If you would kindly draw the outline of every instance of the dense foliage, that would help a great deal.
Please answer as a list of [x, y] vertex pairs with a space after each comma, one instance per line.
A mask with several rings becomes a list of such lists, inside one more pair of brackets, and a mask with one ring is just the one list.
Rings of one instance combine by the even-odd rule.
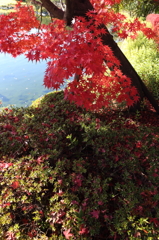
[[157, 239], [159, 235], [159, 188], [159, 166], [158, 162], [159, 150], [159, 128], [152, 125], [148, 120], [146, 125], [140, 122], [141, 115], [125, 118], [124, 114], [111, 111], [96, 113], [86, 111], [71, 104], [63, 99], [63, 92], [49, 93], [44, 98], [37, 100], [30, 108], [5, 109], [0, 115], [0, 137], [1, 141], [0, 150], [0, 192], [0, 236], [1, 240], [48, 239], [52, 240], [63, 239], [90, 239], [94, 240], [107, 239]]
[[[65, 20], [64, 13], [52, 4], [52, 9], [56, 9], [56, 13], [58, 10], [61, 14], [53, 18], [51, 23], [47, 25], [40, 23], [35, 14], [33, 6], [24, 6], [19, 3], [16, 6], [16, 11], [9, 14], [0, 16], [0, 52], [9, 53], [15, 57], [21, 54], [25, 54], [28, 59], [32, 61], [39, 61], [43, 59], [48, 59], [48, 64], [44, 79], [44, 84], [47, 88], [58, 89], [65, 83], [67, 79], [73, 78], [75, 74], [79, 76], [72, 81], [68, 81], [65, 91], [65, 97], [71, 101], [75, 102], [78, 106], [83, 106], [87, 109], [99, 110], [104, 106], [109, 106], [114, 102], [126, 104], [129, 107], [138, 102], [140, 98], [136, 85], [132, 84], [132, 79], [122, 72], [120, 68], [121, 63], [119, 58], [115, 57], [115, 53], [108, 44], [103, 44], [102, 36], [107, 35], [106, 25], [112, 25], [112, 31], [116, 33], [121, 39], [130, 36], [134, 37], [139, 29], [149, 38], [153, 38], [155, 35], [153, 31], [137, 19], [132, 22], [126, 21], [126, 17], [120, 13], [116, 13], [112, 8], [115, 4], [119, 4], [122, 0], [108, 0], [103, 1], [91, 0], [88, 5], [92, 6], [85, 12], [74, 16], [74, 23], [70, 22], [71, 26], [68, 28]], [[46, 7], [50, 1], [43, 0], [39, 1], [33, 1], [36, 6], [40, 5], [43, 6], [47, 2]], [[38, 33], [31, 30], [34, 29], [39, 29]], [[69, 9], [70, 4], [68, 4], [66, 10]]]

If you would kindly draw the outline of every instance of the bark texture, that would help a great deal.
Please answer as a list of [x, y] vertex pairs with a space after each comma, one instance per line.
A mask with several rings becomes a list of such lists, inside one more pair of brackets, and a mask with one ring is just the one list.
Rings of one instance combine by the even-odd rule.
[[50, 14], [52, 18], [62, 19], [61, 20], [64, 18], [64, 11], [59, 8], [49, 0], [40, 0], [42, 4], [42, 5]]
[[[105, 26], [100, 26], [105, 28], [107, 33], [102, 36], [103, 44], [107, 45], [111, 48], [113, 52], [115, 57], [119, 60], [121, 64], [120, 68], [124, 75], [125, 75], [131, 79], [132, 83], [132, 85], [136, 87], [138, 91], [140, 98], [140, 100], [136, 103], [134, 105], [131, 109], [131, 110], [135, 110], [140, 109], [140, 104], [142, 99], [145, 97], [149, 100], [151, 104], [155, 109], [158, 114], [159, 114], [159, 107], [156, 101], [139, 76], [128, 60], [122, 52], [115, 41], [114, 41], [113, 37]], [[66, 21], [66, 25], [71, 25], [72, 19], [77, 16], [82, 16], [86, 17], [86, 12], [93, 9], [93, 7], [90, 2], [89, 0], [65, 0], [66, 7], [66, 11], [64, 12], [53, 4], [50, 0], [41, 0], [42, 5], [49, 11], [51, 16], [55, 18], [61, 19], [65, 19]], [[75, 75], [75, 78], [77, 78], [77, 75]]]
[[151, 104], [159, 115], [159, 107], [156, 101], [152, 95], [151, 93], [143, 82], [140, 77], [135, 70], [116, 43], [113, 39], [112, 35], [108, 32], [108, 28], [106, 34], [102, 36], [103, 44], [107, 45], [111, 48], [113, 52], [115, 57], [119, 60], [121, 64], [120, 68], [123, 74], [130, 78], [132, 82], [132, 85], [136, 87], [138, 91], [140, 98], [140, 100], [129, 110], [136, 110], [140, 109], [140, 105], [141, 101], [145, 97], [149, 100]]

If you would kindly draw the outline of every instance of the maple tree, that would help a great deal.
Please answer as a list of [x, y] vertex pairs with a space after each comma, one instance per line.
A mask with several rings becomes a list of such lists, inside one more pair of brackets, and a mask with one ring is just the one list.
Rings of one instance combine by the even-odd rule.
[[[34, 12], [33, 6], [22, 6], [20, 2], [16, 5], [16, 11], [4, 16], [0, 15], [0, 51], [10, 53], [15, 57], [21, 54], [25, 54], [28, 59], [38, 61], [45, 59], [49, 60], [44, 79], [44, 85], [49, 88], [54, 89], [58, 89], [65, 83], [66, 79], [75, 78], [71, 81], [67, 81], [67, 86], [65, 89], [65, 98], [75, 102], [77, 105], [85, 107], [87, 109], [98, 110], [105, 106], [109, 106], [113, 103], [125, 103], [129, 107], [136, 109], [140, 106], [141, 100], [146, 96], [149, 100], [157, 112], [159, 112], [159, 108], [155, 100], [132, 66], [126, 58], [105, 26], [112, 25], [112, 31], [116, 32], [120, 38], [126, 38], [127, 36], [136, 37], [137, 31], [141, 31], [149, 38], [155, 38], [155, 33], [144, 24], [140, 23], [138, 19], [133, 22], [128, 22], [125, 16], [120, 13], [113, 12], [112, 6], [115, 4], [120, 4], [122, 0], [73, 0], [75, 1], [66, 0], [62, 8], [58, 7], [50, 0], [32, 0], [33, 4], [42, 6], [50, 13], [52, 20], [51, 24], [45, 25], [40, 23], [37, 19]], [[35, 29], [40, 29], [35, 33], [30, 30]]]

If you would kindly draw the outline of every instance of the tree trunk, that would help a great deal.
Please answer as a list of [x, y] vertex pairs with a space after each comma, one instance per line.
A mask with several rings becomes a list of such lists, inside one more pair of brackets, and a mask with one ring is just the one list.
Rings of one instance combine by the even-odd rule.
[[[136, 87], [138, 91], [140, 99], [139, 100], [139, 101], [134, 104], [130, 109], [130, 110], [135, 111], [140, 109], [141, 103], [141, 102], [145, 96], [146, 97], [159, 115], [159, 107], [156, 101], [141, 79], [140, 77], [135, 70], [128, 60], [122, 52], [115, 41], [114, 41], [113, 37], [105, 26], [100, 26], [106, 29], [106, 34], [105, 34], [102, 36], [103, 44], [109, 46], [112, 50], [114, 55], [120, 62], [120, 69], [124, 75], [125, 75], [131, 79], [132, 83], [132, 85]], [[87, 2], [87, 6], [89, 6], [86, 12], [89, 10], [91, 10], [94, 8], [90, 5], [90, 1], [88, 0], [73, 0], [77, 3], [75, 5], [77, 10], [78, 9], [78, 3], [82, 4], [81, 3], [81, 2], [86, 4]], [[81, 15], [84, 15], [84, 11], [83, 14]], [[76, 13], [76, 11], [73, 12]]]
[[136, 110], [140, 109], [141, 101], [142, 101], [144, 97], [146, 97], [159, 115], [159, 107], [156, 101], [141, 79], [140, 77], [135, 70], [116, 43], [113, 39], [112, 35], [110, 34], [108, 30], [106, 34], [102, 36], [103, 43], [104, 45], [108, 45], [112, 50], [114, 55], [120, 62], [120, 69], [124, 75], [125, 75], [131, 79], [132, 83], [132, 85], [136, 87], [138, 91], [140, 98], [138, 102], [134, 104], [134, 106], [129, 110]]

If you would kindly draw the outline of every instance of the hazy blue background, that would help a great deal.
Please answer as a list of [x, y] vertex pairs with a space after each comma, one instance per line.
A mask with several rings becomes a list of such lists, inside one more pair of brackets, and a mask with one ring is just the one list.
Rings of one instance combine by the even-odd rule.
[[4, 106], [13, 105], [18, 107], [21, 106], [27, 106], [31, 104], [34, 100], [50, 91], [43, 86], [43, 80], [44, 74], [46, 67], [46, 62], [44, 61], [36, 63], [34, 62], [28, 62], [28, 60], [23, 55], [16, 57], [18, 58], [13, 58], [11, 55], [7, 54], [0, 53], [0, 100], [2, 100], [2, 106]]

